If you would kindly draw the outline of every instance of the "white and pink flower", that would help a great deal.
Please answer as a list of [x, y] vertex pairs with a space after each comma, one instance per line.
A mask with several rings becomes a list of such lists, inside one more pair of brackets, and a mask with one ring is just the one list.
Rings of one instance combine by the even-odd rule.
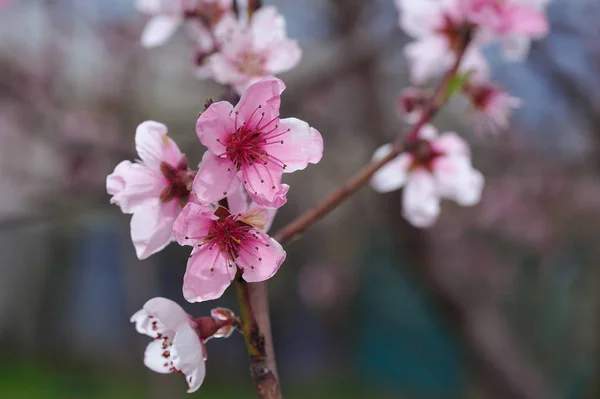
[[[400, 12], [400, 24], [403, 30], [416, 40], [406, 45], [404, 51], [409, 63], [409, 70], [411, 82], [418, 85], [425, 83], [429, 79], [437, 77], [449, 69], [454, 63], [464, 44], [465, 36], [472, 27], [461, 12], [456, 0], [396, 0], [396, 4]], [[474, 76], [487, 76], [489, 68], [485, 59], [477, 46], [471, 44], [464, 55], [460, 67], [460, 72], [465, 73], [469, 72]]]
[[136, 147], [140, 160], [136, 162], [123, 161], [117, 165], [113, 173], [108, 176], [106, 181], [108, 194], [112, 196], [110, 202], [119, 206], [123, 213], [133, 214], [131, 221], [131, 236], [138, 259], [144, 259], [166, 247], [172, 240], [172, 226], [189, 196], [194, 174], [188, 167], [187, 158], [180, 151], [176, 143], [167, 136], [167, 126], [154, 121], [146, 121], [139, 125], [136, 131], [135, 140]]
[[190, 302], [198, 302], [219, 298], [234, 279], [239, 268], [243, 279], [249, 282], [257, 282], [267, 280], [275, 274], [285, 259], [286, 254], [280, 244], [265, 233], [274, 217], [274, 211], [246, 203], [244, 191], [240, 187], [228, 197], [229, 210], [220, 206], [215, 208], [189, 202], [175, 222], [173, 232], [180, 245], [188, 245], [193, 247], [184, 277], [183, 296]]
[[477, 132], [481, 133], [485, 132], [496, 133], [509, 127], [511, 114], [513, 110], [519, 108], [523, 105], [523, 101], [519, 98], [512, 96], [506, 92], [500, 87], [491, 83], [469, 83], [465, 86], [464, 91], [469, 97], [471, 104], [471, 116]]
[[[471, 206], [477, 204], [480, 200], [484, 182], [483, 175], [472, 167], [470, 157], [470, 151], [466, 142], [455, 133], [447, 132], [438, 136], [437, 130], [432, 125], [426, 125], [420, 129], [418, 139], [411, 144], [409, 149], [382, 167], [372, 178], [371, 185], [377, 192], [388, 192], [397, 190], [404, 187], [403, 198], [403, 214], [410, 223], [418, 227], [427, 227], [432, 225], [436, 220], [440, 212], [440, 199], [445, 198], [453, 200], [462, 206]], [[392, 145], [388, 144], [379, 148], [374, 154], [373, 159], [380, 160], [389, 154], [392, 150]]]
[[136, 329], [139, 333], [147, 335], [155, 339], [146, 348], [144, 359], [144, 364], [153, 371], [165, 374], [174, 372], [180, 372], [185, 375], [189, 393], [195, 392], [201, 385], [206, 375], [205, 362], [205, 353], [204, 344], [196, 329], [197, 324], [179, 305], [169, 299], [157, 297], [146, 302], [142, 309], [137, 312], [132, 316], [130, 321], [136, 325]]
[[287, 37], [285, 20], [274, 6], [265, 6], [253, 13], [249, 25], [242, 21], [230, 21], [225, 25], [221, 26], [217, 33], [219, 44], [219, 50], [208, 58], [206, 66], [211, 72], [207, 74], [203, 67], [201, 77], [211, 76], [219, 83], [233, 86], [239, 94], [243, 93], [249, 85], [263, 78], [281, 73], [289, 70], [298, 64], [302, 53], [296, 41]]
[[142, 45], [149, 48], [159, 46], [166, 42], [184, 22], [189, 21], [190, 31], [201, 48], [207, 51], [214, 46], [212, 31], [221, 19], [232, 12], [232, 0], [136, 0], [136, 6], [139, 11], [150, 16], [141, 38]]
[[323, 141], [320, 133], [305, 122], [295, 118], [279, 119], [280, 96], [286, 86], [278, 78], [267, 78], [251, 85], [242, 96], [238, 104], [234, 108], [229, 102], [223, 101], [211, 104], [199, 117], [196, 126], [196, 131], [199, 139], [208, 149], [204, 155], [193, 185], [193, 189], [199, 202], [206, 204], [212, 203], [224, 198], [238, 186], [241, 181], [252, 200], [261, 206], [278, 208], [287, 201], [286, 196], [289, 186], [282, 183], [282, 175], [306, 168], [309, 163], [318, 163], [322, 157]]
[[505, 56], [511, 59], [521, 60], [526, 57], [532, 40], [541, 38], [547, 35], [549, 28], [548, 20], [545, 14], [545, 9], [550, 0], [458, 0], [462, 11], [470, 22], [478, 26], [482, 39], [493, 41], [498, 40], [503, 44]]

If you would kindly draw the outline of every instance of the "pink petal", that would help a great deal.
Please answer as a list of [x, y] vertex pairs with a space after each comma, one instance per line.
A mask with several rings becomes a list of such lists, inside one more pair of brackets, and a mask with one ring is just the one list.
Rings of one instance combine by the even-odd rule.
[[435, 140], [438, 136], [438, 131], [436, 127], [430, 124], [426, 124], [421, 127], [421, 128], [418, 133], [418, 137], [425, 140], [430, 141]]
[[410, 174], [405, 188], [403, 194], [403, 215], [410, 223], [417, 227], [428, 227], [434, 224], [440, 212], [440, 205], [439, 196], [436, 187], [434, 177], [429, 173], [423, 169], [417, 169]]
[[124, 213], [133, 213], [138, 209], [155, 203], [158, 199], [162, 190], [166, 187], [168, 183], [162, 174], [143, 165], [138, 163], [132, 163], [128, 161], [123, 161], [116, 166], [112, 174], [108, 175], [106, 181], [108, 194], [112, 196], [110, 202], [119, 206]]
[[549, 24], [544, 12], [539, 10], [532, 6], [516, 4], [511, 6], [507, 6], [507, 10], [505, 16], [509, 21], [511, 27], [510, 32], [514, 34], [521, 34], [530, 36], [534, 38], [540, 38], [546, 35], [549, 30]]
[[198, 302], [220, 298], [225, 290], [231, 283], [235, 277], [236, 269], [228, 259], [226, 254], [224, 254], [215, 246], [211, 247], [206, 244], [201, 247], [196, 247], [192, 252], [191, 257], [188, 261], [187, 268], [184, 278], [183, 289], [183, 294], [186, 300], [190, 302]]
[[202, 344], [196, 332], [191, 326], [187, 325], [179, 329], [173, 341], [171, 349], [171, 356], [174, 367], [185, 375], [189, 388], [187, 392], [192, 393], [196, 391], [201, 385], [204, 380], [206, 372]]
[[213, 221], [218, 219], [212, 208], [204, 205], [188, 202], [175, 221], [173, 227], [173, 234], [175, 238], [180, 245], [193, 245], [202, 242], [208, 233], [213, 224]]
[[227, 198], [229, 211], [233, 214], [242, 214], [247, 212], [249, 208], [249, 200], [246, 192], [239, 180], [237, 181], [240, 183], [232, 184], [232, 190], [228, 194]]
[[404, 53], [408, 61], [409, 65], [410, 79], [413, 84], [420, 85], [425, 83], [430, 79], [439, 76], [451, 66], [455, 59], [455, 55], [450, 49], [447, 41], [444, 37], [431, 35], [407, 44], [404, 49]]
[[251, 237], [244, 242], [239, 256], [236, 260], [237, 265], [241, 268], [243, 272], [242, 277], [248, 282], [257, 282], [266, 280], [273, 276], [277, 271], [286, 258], [286, 252], [278, 242], [263, 233], [257, 233], [256, 238]]
[[[397, 190], [406, 184], [407, 172], [412, 162], [412, 156], [406, 153], [403, 153], [386, 164], [375, 173], [371, 180], [371, 185], [374, 190], [381, 193], [389, 192]], [[387, 144], [378, 148], [373, 155], [372, 161], [379, 161], [392, 152], [392, 144]]]
[[155, 203], [136, 210], [131, 220], [131, 238], [136, 251], [136, 254], [139, 259], [145, 259], [151, 255], [165, 248], [172, 240], [172, 234], [173, 224], [181, 209], [179, 203], [175, 198], [163, 204], [157, 197]]
[[266, 165], [263, 163], [255, 162], [251, 165], [247, 165], [243, 167], [238, 175], [243, 182], [245, 188], [251, 199], [259, 205], [267, 207], [275, 207], [283, 205], [287, 201], [286, 196], [289, 186], [281, 184], [283, 168], [271, 162]]
[[137, 126], [135, 139], [136, 149], [140, 158], [146, 166], [154, 170], [159, 171], [161, 162], [166, 162], [175, 167], [183, 155], [176, 144], [176, 143], [167, 136], [167, 127], [161, 123], [153, 121], [146, 121]]
[[231, 135], [236, 129], [234, 124], [234, 120], [232, 116], [233, 106], [229, 103], [225, 101], [220, 101], [209, 106], [199, 117], [196, 123], [196, 132], [200, 142], [215, 154], [217, 155], [225, 153], [226, 149], [225, 145], [228, 141]]
[[431, 143], [432, 147], [438, 151], [444, 154], [453, 155], [461, 155], [470, 156], [470, 149], [468, 143], [454, 132], [446, 132], [441, 135]]
[[[320, 133], [305, 122], [295, 118], [288, 118], [280, 120], [278, 129], [268, 136], [264, 138], [271, 143], [263, 147], [268, 154], [283, 162], [286, 166], [283, 173], [290, 173], [299, 170], [305, 169], [309, 163], [316, 164], [321, 160], [323, 153], [323, 139]], [[276, 136], [270, 140], [269, 136]]]
[[285, 89], [284, 83], [279, 79], [273, 77], [269, 77], [261, 80], [249, 86], [242, 96], [235, 109], [238, 113], [238, 127], [244, 120], [249, 127], [255, 127], [258, 122], [262, 119], [261, 126], [279, 116], [280, 100], [280, 95]]
[[165, 350], [162, 345], [163, 341], [162, 339], [156, 339], [151, 342], [147, 347], [144, 354], [144, 364], [150, 369], [158, 373], [167, 374], [172, 372], [172, 367], [170, 363], [170, 359], [163, 357]]
[[239, 84], [246, 81], [250, 78], [238, 69], [236, 63], [234, 62], [235, 58], [233, 60], [227, 57], [222, 53], [216, 53], [211, 55], [207, 61], [210, 69], [216, 81], [221, 84]]
[[277, 8], [273, 6], [263, 6], [252, 16], [251, 27], [251, 33], [257, 48], [267, 48], [279, 41], [285, 39], [286, 35], [286, 26], [284, 17], [278, 13]]
[[196, 198], [200, 203], [209, 204], [217, 201], [226, 197], [228, 192], [232, 190], [231, 186], [236, 174], [237, 170], [236, 166], [227, 158], [220, 158], [209, 150], [204, 153], [198, 172], [195, 177], [193, 184], [193, 191]]
[[288, 71], [296, 66], [299, 62], [302, 56], [302, 51], [296, 40], [286, 39], [273, 45], [268, 49], [265, 69], [272, 74], [277, 74]]
[[159, 46], [165, 43], [174, 33], [181, 24], [183, 19], [178, 15], [174, 16], [168, 15], [159, 15], [151, 18], [148, 22], [142, 34], [141, 42], [144, 47], [150, 48]]
[[437, 183], [440, 194], [445, 197], [453, 200], [462, 206], [471, 206], [477, 204], [480, 200], [484, 182], [483, 175], [472, 167], [468, 156], [455, 155], [455, 156], [440, 157], [435, 161], [433, 170]]

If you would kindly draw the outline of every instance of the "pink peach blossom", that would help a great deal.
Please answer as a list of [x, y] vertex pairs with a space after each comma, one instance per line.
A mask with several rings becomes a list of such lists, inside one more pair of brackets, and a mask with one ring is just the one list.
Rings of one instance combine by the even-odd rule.
[[261, 206], [278, 208], [287, 201], [286, 195], [289, 186], [281, 183], [283, 173], [289, 173], [306, 168], [309, 163], [318, 163], [322, 157], [323, 143], [320, 133], [305, 122], [295, 118], [279, 119], [280, 96], [286, 86], [278, 78], [267, 78], [251, 85], [243, 95], [235, 107], [225, 101], [214, 103], [197, 119], [196, 130], [199, 139], [208, 149], [204, 155], [193, 185], [193, 189], [199, 202], [206, 204], [215, 202], [226, 197], [241, 181], [252, 200]]
[[216, 208], [189, 202], [175, 222], [173, 232], [180, 245], [188, 245], [193, 247], [184, 277], [183, 296], [190, 302], [199, 302], [219, 298], [234, 279], [239, 268], [245, 281], [254, 282], [267, 280], [275, 274], [287, 256], [279, 243], [264, 233], [269, 217], [267, 209], [257, 207], [251, 208], [235, 213], [220, 206]]
[[[418, 138], [411, 146], [408, 151], [403, 153], [382, 167], [372, 178], [371, 185], [377, 192], [390, 192], [404, 187], [403, 198], [403, 215], [409, 222], [418, 227], [429, 227], [434, 223], [440, 212], [440, 198], [447, 198], [453, 200], [462, 206], [471, 206], [477, 204], [480, 200], [484, 179], [481, 173], [472, 167], [470, 159], [470, 153], [467, 143], [455, 133], [447, 132], [438, 136], [436, 129], [429, 124], [420, 129]], [[373, 157], [374, 161], [381, 159], [391, 152], [392, 148], [390, 143], [377, 149]]]
[[133, 214], [131, 221], [131, 236], [138, 258], [144, 259], [166, 247], [172, 240], [172, 226], [184, 203], [187, 202], [194, 175], [188, 168], [187, 159], [180, 151], [175, 142], [167, 136], [167, 127], [159, 122], [147, 121], [139, 125], [136, 131], [135, 142], [140, 161], [136, 162], [123, 161], [117, 165], [113, 173], [108, 176], [106, 181], [108, 194], [112, 196], [110, 202], [119, 206], [124, 213]]
[[217, 34], [220, 42], [220, 50], [207, 59], [207, 67], [211, 70], [211, 75], [219, 83], [233, 86], [240, 95], [249, 85], [265, 77], [281, 73], [289, 70], [296, 66], [301, 57], [301, 50], [296, 41], [288, 38], [286, 34], [285, 20], [273, 6], [266, 6], [261, 8], [253, 14], [249, 24], [246, 24], [242, 21], [228, 21], [227, 26], [222, 26]]
[[471, 22], [477, 25], [483, 37], [487, 40], [500, 40], [504, 46], [505, 54], [508, 58], [517, 60], [524, 59], [527, 54], [532, 39], [539, 39], [547, 35], [549, 28], [548, 21], [544, 11], [549, 0], [459, 0], [460, 5], [463, 12]]
[[150, 16], [149, 20], [142, 34], [141, 42], [144, 47], [156, 47], [165, 43], [185, 21], [189, 21], [190, 32], [202, 48], [209, 49], [213, 47], [212, 30], [220, 20], [222, 16], [232, 12], [232, 0], [136, 0], [136, 6], [139, 11]]
[[146, 348], [144, 362], [147, 367], [156, 372], [165, 374], [176, 371], [184, 374], [189, 387], [188, 393], [195, 392], [201, 386], [206, 374], [205, 366], [204, 345], [196, 330], [197, 324], [179, 305], [169, 299], [157, 297], [146, 302], [142, 309], [137, 312], [129, 320], [136, 325], [136, 329], [139, 333], [147, 335], [155, 339]]
[[464, 92], [468, 95], [471, 102], [471, 116], [477, 132], [481, 133], [485, 132], [496, 133], [500, 130], [507, 129], [510, 122], [510, 116], [513, 109], [520, 108], [524, 104], [522, 100], [509, 94], [496, 85], [489, 83], [478, 83], [472, 84], [470, 83], [465, 86]]
[[[425, 83], [429, 79], [437, 77], [449, 69], [455, 61], [466, 30], [471, 29], [472, 25], [468, 23], [455, 0], [396, 0], [396, 4], [400, 12], [400, 25], [407, 34], [416, 40], [405, 46], [404, 53], [408, 60], [411, 82], [418, 85]], [[467, 49], [460, 66], [460, 72], [464, 73], [469, 72], [474, 75], [486, 76], [489, 69], [488, 65], [480, 50], [475, 44], [471, 44]]]

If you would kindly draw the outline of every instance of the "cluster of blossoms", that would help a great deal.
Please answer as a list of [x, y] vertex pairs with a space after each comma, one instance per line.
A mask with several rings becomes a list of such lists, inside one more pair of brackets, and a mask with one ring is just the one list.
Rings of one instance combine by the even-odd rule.
[[[131, 213], [131, 236], [138, 258], [143, 259], [163, 249], [173, 240], [192, 247], [183, 283], [183, 293], [186, 300], [196, 302], [218, 299], [237, 276], [248, 282], [263, 281], [273, 276], [285, 260], [286, 254], [281, 245], [266, 234], [278, 208], [286, 203], [289, 186], [281, 182], [284, 174], [303, 169], [310, 163], [318, 163], [322, 157], [323, 143], [320, 133], [305, 122], [294, 118], [279, 119], [281, 93], [286, 88], [281, 80], [270, 76], [251, 84], [244, 93], [236, 107], [225, 101], [213, 103], [199, 116], [196, 125], [197, 137], [207, 148], [197, 171], [191, 170], [186, 157], [167, 135], [167, 127], [159, 122], [145, 121], [136, 130], [135, 143], [140, 160], [136, 162], [122, 161], [107, 178], [107, 191], [112, 197], [110, 202], [119, 206], [124, 213]], [[181, 371], [187, 376], [191, 392], [198, 387], [204, 376], [203, 341], [217, 333], [201, 337], [195, 329], [195, 323], [175, 304], [165, 299], [153, 299], [132, 318], [139, 331], [158, 339], [146, 350], [146, 365], [157, 372]], [[177, 349], [186, 346], [185, 352]]]
[[[490, 70], [481, 48], [491, 43], [500, 43], [508, 60], [520, 60], [526, 56], [532, 39], [539, 39], [548, 33], [548, 25], [544, 10], [548, 0], [395, 0], [400, 13], [400, 25], [407, 34], [415, 39], [403, 49], [408, 60], [411, 83], [420, 85], [445, 73], [459, 61], [456, 75], [452, 76], [452, 90], [460, 89], [469, 99], [471, 105], [470, 114], [477, 130], [494, 132], [508, 127], [511, 110], [520, 107], [522, 102], [504, 91], [501, 87], [490, 80]], [[484, 181], [482, 174], [472, 168], [468, 144], [452, 131], [438, 136], [433, 126], [425, 125], [418, 133], [407, 139], [407, 150], [378, 171], [372, 179], [372, 187], [379, 192], [387, 192], [403, 187], [403, 212], [408, 221], [419, 227], [432, 226], [440, 213], [440, 198], [452, 199], [462, 206], [470, 206], [479, 202]], [[400, 93], [397, 104], [400, 113], [408, 123], [414, 124], [428, 115], [428, 106], [434, 95], [431, 89], [420, 87], [409, 87]], [[392, 151], [392, 145], [386, 145], [375, 151], [374, 160], [382, 159]]]
[[[520, 100], [504, 92], [502, 88], [490, 80], [490, 69], [482, 52], [482, 47], [496, 43], [502, 44], [503, 52], [507, 60], [521, 60], [526, 57], [532, 40], [541, 38], [547, 34], [549, 29], [545, 11], [548, 0], [395, 0], [400, 13], [400, 24], [403, 30], [415, 40], [405, 47], [405, 54], [409, 63], [410, 77], [413, 84], [422, 85], [432, 78], [438, 77], [450, 68], [459, 56], [463, 55], [459, 70], [463, 79], [462, 90], [471, 102], [471, 114], [478, 130], [494, 131], [507, 128], [511, 110], [522, 105]], [[399, 103], [401, 113], [407, 116], [409, 121], [420, 111], [421, 98], [424, 94], [421, 90], [414, 88], [402, 94]], [[468, 43], [466, 51], [463, 47]]]
[[[167, 127], [159, 122], [145, 121], [136, 130], [135, 141], [139, 162], [122, 161], [106, 181], [110, 202], [119, 206], [123, 213], [131, 214], [131, 237], [138, 258], [143, 259], [161, 250], [173, 241], [191, 248], [183, 283], [183, 295], [189, 303], [218, 299], [236, 278], [252, 283], [267, 280], [275, 274], [286, 258], [286, 253], [280, 244], [267, 234], [277, 209], [286, 203], [289, 186], [282, 181], [284, 174], [301, 170], [320, 161], [323, 153], [323, 139], [318, 131], [305, 122], [294, 118], [281, 119], [279, 113], [284, 83], [272, 75], [294, 68], [302, 55], [298, 45], [286, 36], [285, 21], [274, 7], [268, 6], [255, 10], [234, 10], [233, 0], [136, 0], [138, 9], [151, 17], [142, 35], [142, 44], [147, 47], [162, 45], [183, 24], [197, 45], [196, 74], [235, 89], [241, 96], [236, 106], [226, 101], [211, 103], [196, 121], [197, 137], [206, 150], [196, 171], [190, 168], [187, 158], [167, 135]], [[545, 0], [395, 0], [401, 12], [400, 25], [414, 40], [405, 47], [412, 83], [419, 86], [449, 70], [453, 93], [459, 90], [468, 96], [479, 125], [488, 128], [506, 127], [511, 109], [520, 106], [520, 100], [505, 93], [490, 80], [489, 69], [480, 47], [495, 42], [502, 43], [508, 58], [523, 58], [531, 40], [546, 35], [548, 28], [544, 14]], [[448, 198], [465, 207], [479, 203], [484, 183], [483, 175], [472, 167], [469, 145], [454, 132], [439, 133], [429, 122], [433, 100], [438, 93], [422, 87], [409, 87], [400, 94], [398, 106], [409, 123], [416, 125], [404, 141], [403, 152], [379, 169], [370, 180], [374, 189], [383, 193], [403, 188], [403, 212], [408, 221], [419, 227], [432, 226], [440, 212], [440, 199]], [[209, 317], [193, 318], [173, 301], [155, 297], [131, 318], [139, 332], [154, 338], [146, 350], [145, 365], [161, 374], [177, 371], [185, 375], [191, 393], [199, 388], [205, 376], [206, 340], [216, 337], [228, 337], [241, 322], [227, 309], [215, 308]], [[397, 153], [397, 145], [387, 144], [378, 149], [372, 157], [376, 162]]]
[[185, 24], [197, 47], [195, 61], [196, 75], [203, 79], [213, 79], [219, 83], [231, 86], [241, 95], [249, 85], [263, 78], [290, 70], [298, 64], [302, 53], [296, 41], [287, 38], [285, 20], [274, 6], [265, 6], [250, 14], [250, 18], [236, 18], [233, 8], [233, 0], [137, 0], [137, 7], [141, 12], [150, 16], [141, 40], [145, 47], [154, 47], [165, 43], [181, 25]]

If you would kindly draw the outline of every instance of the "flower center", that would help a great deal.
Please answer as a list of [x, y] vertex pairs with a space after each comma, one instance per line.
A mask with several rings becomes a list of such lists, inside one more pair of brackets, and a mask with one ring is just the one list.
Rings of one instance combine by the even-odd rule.
[[265, 122], [265, 112], [260, 111], [262, 107], [258, 106], [247, 121], [245, 121], [240, 124], [238, 120], [238, 113], [235, 112], [235, 130], [228, 138], [226, 143], [223, 143], [226, 147], [225, 153], [221, 154], [220, 157], [227, 156], [235, 165], [238, 171], [244, 167], [251, 167], [256, 163], [262, 163], [265, 165], [272, 163], [284, 169], [288, 166], [284, 162], [269, 153], [269, 149], [273, 146], [280, 146], [284, 144], [283, 136], [288, 133], [291, 129], [284, 129], [279, 126], [279, 116]]
[[429, 141], [421, 139], [419, 139], [415, 142], [414, 142], [409, 150], [413, 157], [413, 161], [409, 169], [412, 170], [419, 168], [424, 168], [431, 172], [433, 169], [433, 161], [437, 158], [443, 154], [432, 147]]
[[251, 50], [246, 50], [239, 53], [236, 58], [236, 63], [238, 71], [245, 74], [255, 76], [262, 76], [266, 62], [266, 58], [261, 54]]
[[184, 154], [176, 167], [175, 167], [163, 161], [160, 165], [161, 172], [168, 182], [168, 186], [164, 188], [160, 195], [160, 199], [162, 202], [166, 202], [176, 198], [180, 200], [183, 206], [188, 200], [193, 180], [195, 175], [194, 172], [189, 170], [187, 160]]
[[238, 215], [231, 215], [223, 208], [219, 208], [220, 211], [229, 214], [226, 216], [220, 215], [220, 219], [213, 222], [208, 234], [204, 240], [204, 245], [209, 245], [210, 250], [215, 244], [222, 252], [227, 253], [232, 261], [239, 257], [243, 242], [251, 235], [255, 235], [254, 228], [246, 223], [237, 220]]
[[472, 28], [472, 25], [471, 25], [465, 21], [461, 23], [454, 21], [450, 15], [444, 13], [443, 17], [443, 21], [441, 25], [437, 30], [438, 33], [446, 37], [450, 49], [456, 52], [460, 51], [462, 47], [466, 41], [466, 37]]

